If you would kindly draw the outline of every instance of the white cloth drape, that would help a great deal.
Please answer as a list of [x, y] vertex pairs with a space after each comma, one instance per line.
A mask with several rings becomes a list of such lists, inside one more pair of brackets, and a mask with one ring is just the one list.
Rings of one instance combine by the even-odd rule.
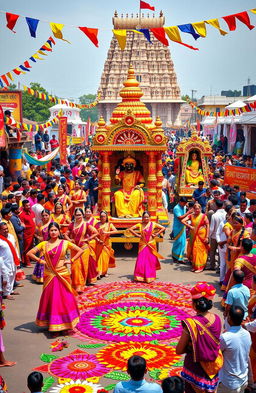
[[243, 125], [243, 129], [245, 140], [243, 151], [243, 154], [246, 155], [250, 155], [251, 153], [251, 127], [248, 125]]

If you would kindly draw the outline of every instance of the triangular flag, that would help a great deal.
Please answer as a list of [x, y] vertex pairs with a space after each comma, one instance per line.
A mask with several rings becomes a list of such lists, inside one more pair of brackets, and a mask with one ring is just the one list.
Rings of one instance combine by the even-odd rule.
[[200, 22], [194, 23], [192, 25], [193, 27], [201, 37], [206, 37], [207, 33], [205, 23], [204, 21]]
[[219, 30], [220, 34], [224, 36], [225, 35], [229, 33], [225, 31], [226, 30], [221, 29], [219, 22], [219, 20], [217, 19], [212, 19], [208, 20], [205, 22], [216, 28]]
[[24, 64], [25, 67], [28, 68], [32, 68], [28, 61], [25, 61]]
[[39, 49], [41, 50], [52, 51], [52, 49], [49, 43], [47, 42]]
[[48, 41], [52, 42], [55, 46], [56, 43], [52, 37], [49, 37]]
[[41, 50], [37, 50], [39, 51], [36, 53], [40, 53], [42, 55], [46, 56], [48, 55]]
[[178, 25], [179, 30], [185, 33], [191, 34], [194, 38], [196, 41], [199, 37], [200, 39], [200, 35], [196, 33], [192, 25], [193, 24], [185, 24], [181, 25]]
[[0, 77], [0, 87], [3, 88], [4, 88], [3, 82], [2, 81]]
[[155, 11], [155, 7], [150, 5], [150, 4], [141, 0], [140, 1], [140, 9], [148, 9], [154, 11]]
[[1, 75], [1, 77], [4, 82], [8, 87], [10, 84], [6, 76], [7, 75]]
[[36, 52], [33, 56], [35, 58], [40, 60], [44, 60], [44, 59], [40, 57]]
[[250, 11], [255, 14], [256, 14], [256, 7], [255, 9], [251, 9]]
[[16, 32], [12, 30], [14, 29], [12, 28], [14, 28], [19, 17], [19, 15], [8, 13], [6, 13], [6, 17], [7, 23], [6, 27], [13, 31], [15, 34]]
[[7, 75], [12, 82], [14, 80], [13, 76], [11, 72], [8, 72]]
[[98, 37], [97, 39], [98, 34], [98, 30], [99, 29], [95, 28], [79, 27], [79, 28], [92, 42], [97, 48], [98, 46]]
[[112, 30], [116, 38], [121, 49], [122, 50], [124, 50], [126, 46], [126, 30], [124, 29], [114, 29]]
[[36, 32], [38, 25], [39, 21], [38, 19], [34, 19], [32, 18], [26, 17], [26, 21], [28, 25], [30, 33], [31, 36], [35, 38], [36, 38]]
[[61, 24], [50, 22], [50, 26], [52, 30], [54, 37], [60, 39], [69, 43], [70, 43], [69, 41], [63, 38], [62, 30], [64, 26], [64, 24]]
[[13, 69], [13, 72], [17, 75], [21, 75], [19, 74], [24, 73], [22, 71], [17, 68], [15, 69]]
[[172, 26], [170, 27], [164, 27], [165, 31], [168, 36], [170, 40], [177, 42], [182, 42], [181, 36], [180, 35], [179, 30], [177, 26]]
[[31, 61], [36, 62], [36, 61], [32, 55], [30, 58]]
[[158, 40], [166, 46], [169, 46], [169, 43], [166, 37], [165, 31], [163, 27], [158, 27], [160, 28], [151, 28], [150, 30], [153, 34], [157, 40]]
[[253, 25], [251, 25], [249, 16], [247, 12], [245, 11], [240, 13], [239, 13], [223, 17], [223, 18], [227, 24], [231, 32], [236, 30], [236, 18], [246, 25], [251, 31], [255, 26]]
[[24, 71], [30, 72], [30, 70], [22, 65], [19, 65], [19, 68]]
[[139, 33], [140, 32], [143, 33], [148, 42], [150, 42], [152, 45], [151, 36], [150, 38], [150, 33], [149, 29], [137, 29]]

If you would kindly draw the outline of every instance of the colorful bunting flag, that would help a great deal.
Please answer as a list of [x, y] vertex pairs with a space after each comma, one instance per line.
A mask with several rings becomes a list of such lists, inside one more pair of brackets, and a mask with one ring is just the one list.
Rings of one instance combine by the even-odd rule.
[[38, 19], [34, 19], [32, 18], [26, 17], [26, 21], [28, 25], [30, 33], [31, 36], [35, 38], [36, 38], [36, 32], [38, 25], [39, 21]]
[[220, 34], [224, 36], [225, 35], [229, 33], [224, 30], [220, 28], [219, 20], [217, 19], [211, 19], [209, 20], [208, 20], [205, 22], [216, 28], [219, 30]]
[[6, 76], [7, 75], [1, 75], [1, 78], [6, 85], [7, 86], [9, 86], [10, 85], [8, 80]]
[[148, 9], [154, 11], [155, 11], [155, 7], [150, 5], [150, 4], [141, 0], [140, 1], [140, 9]]
[[205, 22], [203, 21], [201, 22], [193, 23], [192, 25], [193, 27], [196, 31], [201, 37], [206, 37], [207, 34]]
[[14, 28], [19, 17], [20, 16], [15, 14], [9, 13], [7, 11], [6, 16], [7, 24], [6, 26], [15, 33], [17, 33], [12, 29]]
[[98, 46], [98, 29], [96, 28], [80, 27], [79, 28], [91, 41], [97, 48]]
[[158, 27], [160, 28], [151, 28], [150, 31], [152, 32], [156, 39], [160, 41], [163, 45], [168, 46], [169, 46], [169, 43], [166, 37], [165, 30], [163, 27]]
[[4, 88], [3, 82], [2, 81], [0, 77], [0, 87], [3, 88]]
[[142, 33], [144, 35], [148, 42], [150, 42], [152, 45], [151, 36], [150, 38], [150, 33], [149, 29], [137, 29], [137, 31]]
[[178, 25], [179, 30], [185, 33], [191, 34], [194, 38], [196, 41], [199, 37], [200, 39], [200, 35], [196, 33], [192, 25], [193, 24], [185, 24], [181, 25]]
[[50, 22], [50, 26], [53, 33], [54, 37], [60, 39], [69, 43], [70, 43], [69, 41], [63, 38], [62, 30], [64, 26], [64, 24]]
[[243, 23], [251, 30], [256, 26], [250, 24], [250, 18], [247, 12], [245, 11], [243, 12], [231, 15], [225, 16], [223, 18], [227, 24], [231, 32], [236, 30], [236, 18]]
[[182, 41], [179, 30], [177, 26], [173, 26], [171, 27], [164, 27], [165, 31], [168, 36], [170, 40], [181, 43]]
[[255, 9], [251, 9], [250, 11], [255, 14], [256, 14], [256, 7]]
[[5, 75], [7, 75], [12, 82], [14, 80], [13, 76], [11, 72], [9, 72]]
[[121, 49], [122, 50], [124, 50], [126, 46], [126, 34], [127, 30], [123, 29], [114, 29], [112, 30], [116, 38]]

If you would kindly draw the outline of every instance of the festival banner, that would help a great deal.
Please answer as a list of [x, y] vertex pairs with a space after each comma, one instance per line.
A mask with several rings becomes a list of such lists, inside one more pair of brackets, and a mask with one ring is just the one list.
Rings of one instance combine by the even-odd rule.
[[4, 119], [4, 115], [1, 105], [0, 107], [0, 147], [4, 147], [5, 149], [6, 145], [6, 137], [5, 130]]
[[22, 95], [20, 91], [0, 91], [0, 106], [2, 107], [3, 113], [6, 109], [11, 111], [11, 118], [13, 119], [13, 123], [18, 122], [22, 122]]
[[228, 184], [234, 186], [234, 185], [238, 185], [239, 186], [241, 191], [250, 192], [254, 192], [256, 193], [256, 169], [252, 168], [243, 167], [230, 165], [227, 165], [225, 168], [224, 184]]
[[62, 115], [59, 120], [59, 136], [60, 154], [60, 164], [62, 165], [66, 165], [67, 163], [67, 117], [63, 117]]

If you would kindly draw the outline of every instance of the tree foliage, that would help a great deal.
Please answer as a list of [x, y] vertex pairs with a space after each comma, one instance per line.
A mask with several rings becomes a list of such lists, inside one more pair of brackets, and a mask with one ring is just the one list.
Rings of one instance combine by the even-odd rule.
[[182, 95], [181, 99], [185, 101], [190, 100], [190, 96], [186, 94], [187, 95]]
[[[98, 119], [98, 108], [97, 106], [90, 109], [81, 109], [80, 115], [82, 120], [83, 121], [87, 121], [89, 117], [91, 121], [92, 122], [96, 122]], [[87, 94], [85, 95], [84, 95], [79, 98], [80, 104], [88, 104], [92, 102], [96, 99], [96, 95], [94, 94]]]
[[[53, 103], [39, 99], [33, 96], [32, 96], [26, 92], [22, 92], [23, 113], [23, 117], [38, 122], [44, 122], [48, 120], [50, 116], [50, 113], [49, 108], [54, 105], [53, 104]], [[34, 82], [30, 83], [30, 87], [34, 90], [47, 94], [50, 94], [38, 83], [32, 83]]]

